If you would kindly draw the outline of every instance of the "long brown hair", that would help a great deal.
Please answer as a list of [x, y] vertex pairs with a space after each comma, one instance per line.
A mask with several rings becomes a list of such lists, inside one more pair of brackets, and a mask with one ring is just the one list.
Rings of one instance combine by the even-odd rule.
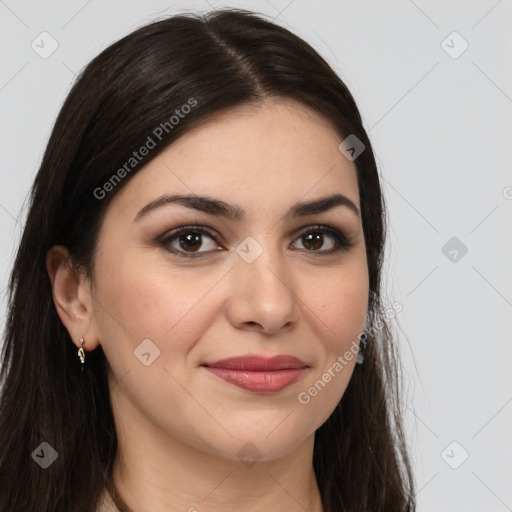
[[[2, 353], [0, 412], [0, 511], [94, 512], [102, 487], [110, 487], [117, 442], [107, 379], [108, 364], [101, 347], [87, 354], [89, 366], [84, 374], [79, 373], [77, 351], [55, 309], [45, 262], [46, 252], [56, 243], [67, 247], [75, 262], [90, 275], [98, 233], [107, 205], [135, 173], [179, 137], [214, 113], [274, 96], [292, 98], [308, 106], [332, 123], [342, 139], [354, 134], [366, 147], [355, 161], [369, 270], [370, 298], [368, 308], [371, 319], [382, 318], [381, 275], [386, 226], [385, 208], [374, 154], [352, 94], [324, 59], [302, 39], [255, 13], [238, 9], [223, 9], [205, 14], [183, 13], [145, 25], [102, 51], [81, 72], [58, 115], [31, 192], [28, 213], [9, 283], [8, 310]], [[384, 318], [378, 337], [370, 333], [366, 341], [363, 364], [357, 365], [344, 395], [328, 420], [316, 431], [313, 462], [325, 512], [415, 511], [413, 479], [402, 423], [400, 366], [390, 329]], [[97, 191], [129, 160], [134, 150], [144, 145], [157, 126], [167, 121], [192, 98], [197, 103], [178, 123], [161, 130], [157, 146], [99, 200]], [[46, 441], [59, 455], [46, 470], [34, 462], [33, 451]]]

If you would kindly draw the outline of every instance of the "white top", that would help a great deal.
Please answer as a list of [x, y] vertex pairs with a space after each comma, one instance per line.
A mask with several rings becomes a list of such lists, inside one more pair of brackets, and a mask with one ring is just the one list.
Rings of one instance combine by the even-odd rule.
[[111, 497], [106, 488], [105, 487], [102, 493], [100, 502], [96, 512], [119, 512], [119, 510], [113, 501]]

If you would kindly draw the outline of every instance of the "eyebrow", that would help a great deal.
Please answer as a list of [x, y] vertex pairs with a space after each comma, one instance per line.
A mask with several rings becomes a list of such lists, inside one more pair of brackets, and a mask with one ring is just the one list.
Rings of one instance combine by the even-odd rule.
[[[192, 194], [185, 195], [164, 195], [149, 203], [142, 208], [137, 214], [133, 220], [137, 221], [152, 211], [169, 204], [176, 204], [211, 215], [239, 221], [245, 218], [245, 211], [241, 207], [229, 204], [223, 201], [209, 197]], [[359, 210], [355, 203], [347, 197], [338, 193], [322, 198], [306, 202], [301, 202], [297, 203], [290, 208], [284, 217], [286, 219], [306, 216], [325, 212], [339, 206], [344, 206], [354, 213], [355, 215], [360, 216]]]

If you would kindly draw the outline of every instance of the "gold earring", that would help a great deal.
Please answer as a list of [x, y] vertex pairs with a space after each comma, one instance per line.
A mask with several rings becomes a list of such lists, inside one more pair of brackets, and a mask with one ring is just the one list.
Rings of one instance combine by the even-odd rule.
[[83, 347], [84, 341], [84, 340], [82, 337], [80, 340], [81, 346], [78, 350], [78, 357], [80, 358], [81, 366], [81, 370], [83, 373], [84, 369], [85, 357], [85, 352]]

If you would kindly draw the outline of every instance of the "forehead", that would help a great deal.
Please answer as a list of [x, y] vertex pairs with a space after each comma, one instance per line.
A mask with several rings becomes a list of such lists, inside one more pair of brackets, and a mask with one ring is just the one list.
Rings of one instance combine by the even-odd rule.
[[132, 203], [134, 209], [166, 193], [181, 193], [216, 196], [227, 202], [243, 205], [247, 212], [275, 211], [280, 213], [292, 203], [338, 192], [348, 196], [355, 204], [359, 205], [356, 169], [354, 163], [345, 158], [338, 148], [342, 138], [327, 121], [308, 107], [289, 99], [273, 98], [256, 105], [245, 105], [214, 115], [195, 127], [169, 146], [134, 175], [112, 202]]

